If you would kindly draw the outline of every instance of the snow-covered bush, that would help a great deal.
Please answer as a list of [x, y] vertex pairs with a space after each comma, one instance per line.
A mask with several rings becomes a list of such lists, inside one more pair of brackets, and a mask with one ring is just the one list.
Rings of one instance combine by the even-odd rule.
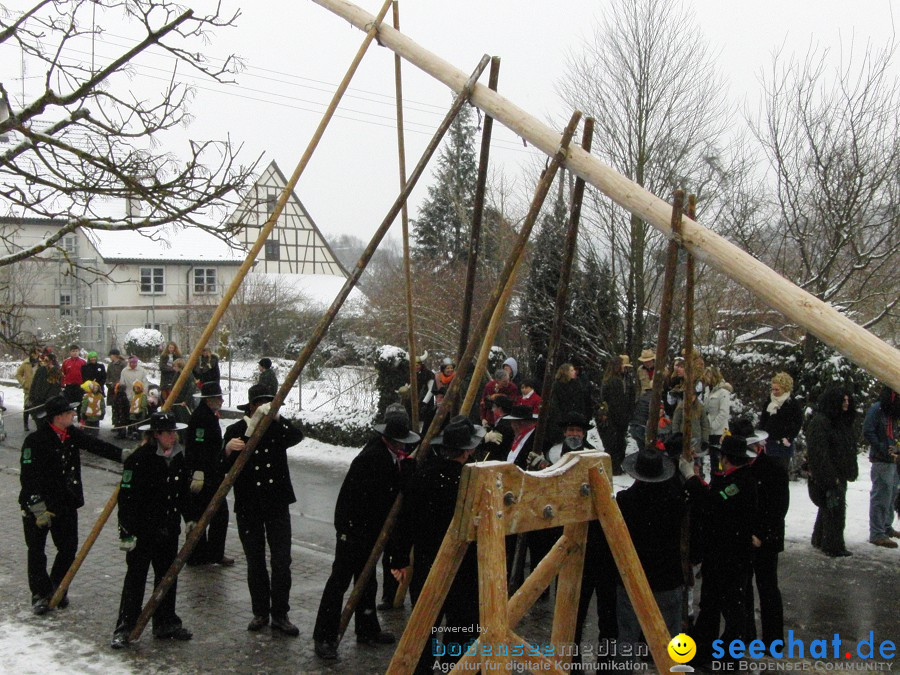
[[397, 390], [409, 381], [409, 364], [407, 351], [399, 347], [388, 345], [382, 345], [375, 350], [374, 359], [374, 364], [377, 371], [376, 388], [378, 396], [377, 417], [380, 418], [389, 404], [400, 401], [400, 397]]
[[131, 355], [136, 355], [142, 361], [146, 361], [151, 362], [155, 360], [161, 351], [163, 345], [166, 341], [164, 337], [160, 331], [148, 328], [133, 328], [126, 334], [124, 342], [124, 349], [126, 354]]
[[342, 408], [336, 408], [328, 412], [323, 413], [312, 411], [302, 411], [296, 414], [301, 422], [305, 434], [309, 437], [331, 444], [349, 447], [362, 447], [373, 434], [373, 419], [370, 411]]

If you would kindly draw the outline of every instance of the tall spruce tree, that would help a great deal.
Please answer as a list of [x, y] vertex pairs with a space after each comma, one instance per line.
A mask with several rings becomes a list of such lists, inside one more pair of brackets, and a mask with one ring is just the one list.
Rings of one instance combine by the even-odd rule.
[[[528, 338], [530, 371], [539, 384], [542, 380], [546, 368], [550, 336], [552, 329], [556, 296], [559, 284], [567, 224], [567, 211], [565, 203], [561, 196], [557, 196], [550, 213], [546, 214], [542, 219], [540, 228], [535, 238], [530, 273], [525, 286], [525, 297], [523, 301], [521, 321]], [[564, 348], [561, 353], [565, 357], [566, 352]]]
[[438, 156], [434, 183], [428, 187], [428, 197], [419, 211], [414, 230], [415, 247], [414, 254], [418, 259], [429, 262], [437, 260], [461, 261], [466, 259], [470, 235], [477, 170], [475, 139], [476, 129], [471, 108], [464, 105], [449, 130], [446, 143]]
[[580, 273], [570, 287], [570, 309], [564, 329], [564, 338], [573, 359], [598, 377], [606, 364], [610, 355], [618, 353], [622, 338], [622, 321], [619, 309], [619, 299], [614, 278], [608, 262], [601, 259], [592, 248], [588, 248], [582, 260]]

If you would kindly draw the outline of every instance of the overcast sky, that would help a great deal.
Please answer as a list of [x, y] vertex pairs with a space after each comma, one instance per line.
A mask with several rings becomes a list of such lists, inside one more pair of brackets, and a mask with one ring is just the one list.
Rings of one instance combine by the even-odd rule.
[[[363, 38], [362, 33], [310, 0], [271, 0], [242, 3], [224, 0], [224, 7], [242, 10], [237, 29], [220, 30], [208, 50], [210, 54], [236, 53], [248, 66], [235, 85], [226, 86], [197, 80], [198, 96], [192, 108], [194, 119], [185, 136], [199, 139], [229, 137], [244, 146], [242, 154], [248, 161], [262, 153], [265, 164], [274, 159], [290, 176], [337, 85]], [[468, 73], [484, 53], [501, 56], [500, 91], [527, 111], [544, 120], [569, 118], [554, 89], [565, 70], [566, 58], [594, 30], [607, 3], [600, 0], [414, 0], [400, 3], [401, 29], [419, 43]], [[351, 233], [367, 239], [378, 225], [398, 192], [392, 52], [373, 45], [298, 187], [298, 195], [322, 230], [329, 234]], [[839, 52], [842, 42], [882, 44], [892, 36], [894, 19], [889, 0], [761, 0], [752, 2], [687, 0], [697, 17], [696, 30], [712, 47], [734, 103], [757, 107], [759, 76], [778, 48], [804, 54], [812, 40]], [[452, 99], [448, 90], [407, 63], [403, 67], [408, 166], [410, 171]], [[536, 152], [497, 124], [491, 158], [510, 177], [536, 162]], [[138, 95], [168, 80], [172, 60], [157, 53], [142, 57], [131, 85]], [[22, 85], [18, 51], [0, 46], [0, 78], [20, 97]], [[121, 50], [133, 28], [113, 25], [94, 46], [98, 61]], [[429, 170], [411, 199], [411, 217], [425, 194]], [[382, 4], [377, 0], [360, 0], [361, 7], [374, 14]], [[26, 64], [25, 95], [37, 83]], [[28, 4], [17, 0], [6, 5], [17, 9]], [[207, 2], [184, 3], [202, 8]]]

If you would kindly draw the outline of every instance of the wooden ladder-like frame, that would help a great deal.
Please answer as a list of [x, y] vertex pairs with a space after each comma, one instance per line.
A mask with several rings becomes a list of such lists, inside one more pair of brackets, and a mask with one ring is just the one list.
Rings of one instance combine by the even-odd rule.
[[[392, 675], [412, 674], [470, 542], [477, 542], [480, 624], [479, 640], [475, 648], [469, 647], [453, 672], [475, 672], [478, 663], [483, 672], [508, 670], [513, 659], [542, 672], [566, 673], [565, 664], [571, 659], [589, 520], [599, 519], [659, 672], [668, 672], [673, 663], [666, 651], [670, 638], [612, 491], [610, 457], [601, 451], [570, 452], [556, 464], [540, 472], [526, 473], [510, 462], [486, 462], [467, 465], [463, 470], [455, 513], [387, 672]], [[564, 533], [512, 597], [508, 598], [505, 536], [524, 532], [563, 526]], [[551, 638], [553, 659], [541, 654], [514, 631], [517, 624], [558, 574], [558, 582]]]

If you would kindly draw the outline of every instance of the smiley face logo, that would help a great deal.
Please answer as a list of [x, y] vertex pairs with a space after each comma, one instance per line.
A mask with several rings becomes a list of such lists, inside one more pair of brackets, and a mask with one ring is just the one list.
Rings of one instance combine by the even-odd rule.
[[696, 645], [694, 640], [688, 635], [684, 633], [680, 633], [669, 641], [667, 650], [670, 657], [677, 663], [683, 664], [689, 662], [696, 654]]

